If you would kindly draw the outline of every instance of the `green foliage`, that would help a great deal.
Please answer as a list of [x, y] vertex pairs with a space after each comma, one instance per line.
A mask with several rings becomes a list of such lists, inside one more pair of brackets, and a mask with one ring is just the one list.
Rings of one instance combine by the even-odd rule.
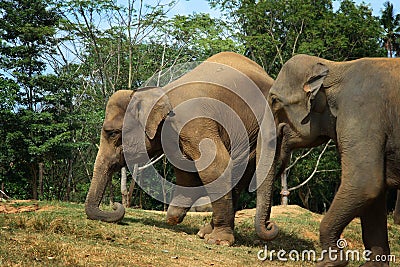
[[388, 1], [384, 3], [384, 8], [381, 15], [380, 22], [383, 27], [385, 34], [383, 41], [383, 45], [387, 51], [389, 57], [397, 56], [400, 52], [400, 14], [396, 14], [395, 15], [393, 5]]
[[[289, 197], [290, 203], [288, 204], [296, 204], [315, 212], [326, 212], [329, 207], [338, 188], [340, 183], [341, 166], [339, 157], [335, 146], [330, 146], [321, 159], [317, 168], [317, 172], [310, 182], [295, 191], [292, 191]], [[314, 149], [310, 154], [295, 165], [287, 174], [288, 184], [288, 188], [294, 187], [301, 183], [311, 175], [317, 163], [318, 158], [322, 151], [322, 146]], [[298, 150], [293, 153], [292, 159], [300, 156], [305, 150]], [[279, 194], [275, 194], [276, 201], [279, 203], [278, 198], [280, 198]]]
[[246, 55], [262, 65], [271, 76], [275, 77], [284, 63], [295, 54], [302, 53], [318, 56], [337, 61], [353, 59], [368, 56], [385, 56], [379, 44], [382, 30], [378, 19], [372, 16], [371, 10], [364, 4], [356, 5], [350, 0], [341, 1], [340, 9], [334, 12], [331, 0], [316, 1], [304, 0], [280, 0], [266, 1], [240, 0], [234, 1], [210, 0], [211, 5], [222, 10], [227, 18], [231, 18], [232, 27], [236, 26], [237, 38], [246, 46]]
[[164, 36], [167, 35], [170, 40], [174, 42], [172, 48], [181, 48], [182, 54], [188, 57], [187, 60], [194, 60], [201, 61], [213, 55], [223, 51], [227, 51], [242, 52], [243, 48], [234, 38], [234, 34], [228, 24], [221, 19], [211, 18], [209, 14], [195, 14], [186, 16], [178, 15], [169, 20], [169, 24], [163, 28]]

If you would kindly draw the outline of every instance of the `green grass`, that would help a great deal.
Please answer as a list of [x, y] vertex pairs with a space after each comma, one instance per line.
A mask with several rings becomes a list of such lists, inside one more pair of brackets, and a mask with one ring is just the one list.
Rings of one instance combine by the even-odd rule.
[[[231, 266], [313, 266], [313, 262], [281, 262], [276, 260], [263, 262], [257, 259], [257, 252], [264, 248], [264, 244], [258, 240], [254, 232], [253, 219], [250, 211], [236, 220], [235, 246], [225, 247], [206, 244], [196, 236], [199, 227], [210, 219], [210, 215], [188, 215], [182, 224], [175, 226], [170, 226], [165, 223], [165, 214], [139, 210], [128, 209], [124, 220], [118, 224], [110, 224], [86, 219], [83, 205], [57, 202], [39, 202], [40, 211], [12, 214], [0, 214], [0, 266]], [[274, 208], [273, 219], [279, 226], [281, 231], [277, 239], [267, 243], [268, 249], [291, 251], [292, 250], [314, 249], [320, 251], [318, 240], [318, 228], [321, 217], [296, 206]], [[346, 229], [343, 236], [348, 242], [350, 249], [362, 249], [360, 220], [355, 220]], [[392, 252], [400, 261], [400, 226], [395, 225], [390, 217], [389, 222], [389, 236]], [[348, 266], [359, 266], [362, 262], [351, 262]]]

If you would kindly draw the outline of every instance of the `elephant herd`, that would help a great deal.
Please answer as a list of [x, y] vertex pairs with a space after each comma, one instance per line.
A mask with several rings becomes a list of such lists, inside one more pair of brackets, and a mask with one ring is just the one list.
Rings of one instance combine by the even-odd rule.
[[[274, 179], [285, 169], [292, 150], [317, 146], [331, 139], [335, 141], [340, 157], [342, 170], [340, 186], [329, 209], [320, 224], [320, 242], [323, 250], [337, 250], [336, 243], [345, 227], [357, 216], [361, 219], [363, 244], [372, 253], [370, 258], [390, 254], [387, 223], [386, 192], [388, 188], [400, 188], [400, 65], [400, 59], [366, 58], [345, 62], [335, 62], [307, 55], [296, 55], [284, 64], [275, 81], [256, 63], [241, 55], [231, 52], [222, 52], [211, 57], [191, 71], [165, 86], [140, 89], [136, 91], [120, 90], [113, 94], [108, 101], [92, 180], [85, 204], [85, 210], [89, 219], [116, 222], [123, 219], [125, 211], [121, 204], [114, 203], [114, 211], [104, 211], [99, 208], [104, 192], [113, 174], [122, 167], [144, 162], [164, 153], [173, 166], [176, 178], [176, 188], [167, 212], [167, 222], [172, 225], [182, 222], [188, 210], [197, 199], [205, 195], [210, 196], [213, 212], [211, 222], [199, 230], [198, 236], [210, 244], [230, 245], [234, 244], [234, 217], [239, 196], [242, 190], [247, 187], [257, 189], [257, 203], [255, 225], [257, 235], [266, 242], [278, 236], [278, 228], [270, 219]], [[316, 266], [347, 266], [347, 261], [326, 255]], [[381, 262], [370, 260], [362, 266], [389, 266], [389, 262]], [[400, 222], [399, 197], [395, 212], [395, 221]]]

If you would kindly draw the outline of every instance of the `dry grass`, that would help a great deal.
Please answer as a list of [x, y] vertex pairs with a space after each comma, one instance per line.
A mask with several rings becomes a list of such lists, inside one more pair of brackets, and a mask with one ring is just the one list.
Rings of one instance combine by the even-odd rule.
[[[232, 247], [223, 247], [205, 244], [203, 240], [197, 238], [196, 233], [199, 227], [210, 219], [210, 213], [189, 214], [180, 226], [167, 226], [164, 213], [129, 209], [122, 223], [112, 224], [87, 220], [82, 205], [62, 203], [39, 202], [39, 210], [31, 213], [0, 214], [0, 266], [230, 266], [313, 266], [313, 262], [299, 262], [261, 261], [257, 259], [257, 252], [265, 246], [257, 239], [254, 232], [253, 221], [254, 210], [239, 211], [236, 220], [236, 244]], [[274, 207], [272, 216], [281, 228], [280, 236], [275, 240], [267, 243], [268, 249], [289, 251], [293, 249], [299, 250], [310, 249], [320, 250], [318, 243], [318, 229], [321, 216], [295, 206]], [[362, 249], [361, 233], [359, 220], [354, 220], [342, 236], [347, 240], [349, 249]], [[393, 253], [400, 259], [400, 228], [389, 219], [389, 236]], [[353, 262], [348, 266], [359, 266], [362, 262]]]

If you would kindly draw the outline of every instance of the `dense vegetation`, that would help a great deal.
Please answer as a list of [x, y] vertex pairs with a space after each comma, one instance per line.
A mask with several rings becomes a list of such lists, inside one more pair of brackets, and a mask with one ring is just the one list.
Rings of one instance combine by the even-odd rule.
[[[118, 89], [136, 89], [155, 73], [176, 64], [202, 60], [221, 51], [233, 51], [244, 54], [259, 63], [272, 77], [276, 77], [282, 64], [296, 53], [305, 53], [335, 60], [349, 60], [367, 56], [396, 56], [400, 49], [400, 16], [393, 13], [393, 6], [386, 2], [380, 17], [373, 16], [371, 8], [365, 4], [357, 5], [349, 0], [341, 1], [339, 9], [333, 10], [332, 0], [275, 0], [265, 1], [243, 0], [228, 1], [222, 0], [209, 0], [209, 4], [221, 13], [221, 18], [212, 18], [207, 14], [200, 14], [168, 16], [168, 12], [175, 7], [175, 0], [167, 4], [147, 5], [140, 1], [129, 0], [122, 6], [117, 1], [107, 0], [86, 1], [82, 0], [0, 0], [0, 184], [6, 193], [13, 198], [55, 199], [82, 202], [85, 197], [92, 174], [106, 102], [110, 95]], [[310, 175], [318, 162], [318, 171], [311, 181], [291, 194], [290, 202], [321, 212], [328, 208], [339, 182], [340, 166], [334, 146], [329, 146], [322, 159], [318, 161], [322, 148], [315, 149], [299, 160], [289, 172], [289, 187], [298, 184]], [[163, 207], [135, 188], [133, 204], [148, 208]], [[244, 194], [242, 200], [242, 207], [254, 207], [254, 195]], [[114, 181], [115, 198], [119, 198], [119, 180], [116, 174]], [[294, 160], [308, 151], [298, 151], [293, 156]], [[278, 189], [275, 198], [278, 203], [280, 197]], [[393, 203], [393, 195], [388, 202]]]

